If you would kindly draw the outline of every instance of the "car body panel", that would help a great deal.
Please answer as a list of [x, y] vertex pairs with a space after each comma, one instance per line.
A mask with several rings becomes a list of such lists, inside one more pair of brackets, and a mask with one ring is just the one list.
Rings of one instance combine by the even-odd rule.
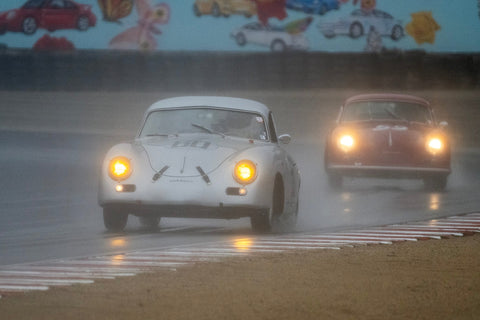
[[[91, 6], [77, 3], [71, 0], [29, 0], [21, 8], [15, 9], [0, 13], [0, 27], [2, 31], [23, 32], [27, 34], [33, 34], [37, 28], [43, 28], [52, 31], [59, 29], [73, 29], [78, 28], [78, 22], [81, 17], [87, 17], [89, 27], [95, 26], [96, 22], [96, 17], [91, 10]], [[24, 29], [24, 23], [27, 18], [34, 18], [36, 27], [30, 31]]]
[[[348, 35], [355, 38], [356, 37], [362, 36], [367, 34], [371, 28], [374, 28], [376, 32], [383, 36], [393, 36], [394, 40], [397, 40], [403, 36], [403, 29], [401, 21], [393, 18], [390, 14], [379, 10], [366, 11], [361, 9], [358, 9], [353, 11], [350, 15], [342, 18], [334, 22], [323, 22], [318, 24], [318, 27], [325, 36], [330, 38], [337, 35]], [[352, 28], [356, 25], [361, 27], [358, 34], [353, 34]], [[399, 28], [400, 33], [396, 35], [394, 28]]]
[[[309, 50], [309, 43], [303, 32], [291, 34], [281, 27], [275, 27], [268, 25], [264, 25], [258, 22], [252, 22], [240, 28], [236, 29], [231, 33], [231, 37], [237, 40], [237, 44], [242, 45], [249, 43], [270, 47], [272, 51], [297, 50]], [[284, 45], [278, 48], [274, 47], [276, 42], [280, 42]], [[239, 41], [239, 37], [243, 38], [245, 42], [243, 43]]]
[[289, 9], [302, 11], [306, 13], [324, 14], [328, 11], [333, 10], [338, 10], [340, 5], [338, 0], [286, 0], [286, 7]]
[[254, 1], [248, 0], [196, 0], [194, 4], [194, 8], [197, 15], [202, 15], [215, 14], [214, 7], [218, 8], [218, 14], [226, 15], [227, 16], [233, 14], [243, 14], [247, 16], [251, 16], [256, 14], [256, 5]]
[[[104, 208], [112, 207], [128, 209], [133, 215], [152, 214], [165, 217], [239, 218], [247, 217], [264, 212], [272, 206], [272, 195], [276, 176], [280, 175], [283, 179], [285, 199], [285, 213], [291, 213], [297, 210], [299, 193], [300, 177], [297, 166], [291, 157], [277, 142], [274, 125], [270, 111], [265, 105], [250, 100], [224, 97], [180, 97], [160, 101], [152, 105], [145, 113], [143, 127], [151, 114], [156, 112], [185, 110], [243, 112], [254, 113], [258, 122], [264, 122], [269, 134], [261, 139], [252, 139], [211, 133], [203, 131], [155, 136], [146, 135], [142, 127], [134, 140], [113, 146], [106, 155], [102, 167], [98, 197], [99, 204]], [[126, 180], [114, 181], [108, 174], [110, 160], [118, 156], [127, 157], [130, 161], [133, 169], [131, 174]], [[255, 180], [248, 184], [238, 182], [234, 177], [234, 168], [238, 162], [247, 159], [255, 163], [257, 171]], [[134, 192], [117, 192], [115, 187], [119, 184], [136, 186]], [[227, 192], [228, 188], [246, 188], [246, 195], [232, 195]]]
[[[368, 176], [391, 177], [421, 178], [436, 174], [446, 176], [451, 173], [450, 160], [450, 142], [448, 136], [437, 121], [430, 103], [424, 99], [408, 95], [390, 94], [372, 94], [368, 95], [360, 95], [347, 99], [340, 109], [336, 125], [330, 131], [327, 137], [325, 153], [325, 171], [344, 176]], [[443, 143], [443, 149], [432, 155], [427, 146], [429, 139], [434, 137], [439, 138]], [[347, 151], [339, 145], [338, 140], [345, 135], [352, 136], [355, 142], [354, 147]], [[353, 108], [359, 110], [367, 105], [369, 110], [369, 118], [365, 118], [361, 112], [356, 113], [353, 117], [349, 111]], [[372, 113], [372, 106], [389, 109], [384, 112]], [[406, 114], [410, 110], [414, 110], [417, 114]], [[390, 115], [391, 110], [399, 110], [394, 114]], [[401, 109], [405, 114], [399, 116]]]

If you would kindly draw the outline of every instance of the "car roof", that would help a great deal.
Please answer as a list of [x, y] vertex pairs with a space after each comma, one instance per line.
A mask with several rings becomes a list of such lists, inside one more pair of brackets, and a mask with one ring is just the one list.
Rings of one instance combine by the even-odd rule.
[[177, 97], [164, 99], [156, 102], [147, 109], [147, 113], [157, 110], [188, 107], [206, 107], [223, 108], [227, 109], [245, 111], [259, 113], [268, 118], [269, 110], [267, 106], [257, 101], [247, 99], [239, 98], [216, 96], [185, 96], [181, 97]]
[[388, 100], [417, 103], [422, 104], [426, 106], [430, 106], [429, 101], [420, 97], [415, 96], [406, 94], [386, 93], [373, 93], [371, 94], [362, 94], [353, 96], [347, 99], [344, 104], [345, 105], [355, 102], [364, 101], [386, 101]]

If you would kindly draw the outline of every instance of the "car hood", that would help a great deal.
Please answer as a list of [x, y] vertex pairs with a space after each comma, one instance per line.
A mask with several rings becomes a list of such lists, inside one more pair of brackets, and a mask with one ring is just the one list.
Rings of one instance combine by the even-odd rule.
[[179, 135], [181, 136], [157, 137], [149, 137], [136, 140], [136, 144], [141, 146], [152, 168], [157, 172], [162, 171], [165, 176], [176, 177], [182, 177], [197, 176], [201, 175], [201, 171], [207, 174], [217, 169], [224, 162], [229, 158], [247, 149], [254, 147], [255, 144], [246, 139], [241, 139], [229, 137], [223, 137], [215, 135]]

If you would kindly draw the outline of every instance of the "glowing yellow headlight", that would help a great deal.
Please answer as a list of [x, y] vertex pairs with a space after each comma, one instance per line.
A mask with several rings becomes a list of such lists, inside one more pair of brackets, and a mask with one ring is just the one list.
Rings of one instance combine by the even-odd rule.
[[344, 135], [340, 137], [338, 141], [338, 144], [341, 149], [346, 152], [350, 150], [355, 146], [355, 142], [354, 138], [350, 135]]
[[442, 151], [444, 147], [443, 141], [439, 138], [433, 137], [435, 138], [430, 138], [427, 143], [427, 148], [430, 153], [435, 154]]
[[130, 176], [132, 171], [131, 167], [130, 160], [124, 157], [116, 157], [110, 161], [109, 168], [109, 174], [112, 179], [117, 180], [117, 181], [126, 179]]
[[242, 160], [236, 164], [234, 171], [234, 176], [238, 183], [245, 184], [251, 183], [255, 180], [256, 176], [256, 166], [252, 161], [248, 160]]

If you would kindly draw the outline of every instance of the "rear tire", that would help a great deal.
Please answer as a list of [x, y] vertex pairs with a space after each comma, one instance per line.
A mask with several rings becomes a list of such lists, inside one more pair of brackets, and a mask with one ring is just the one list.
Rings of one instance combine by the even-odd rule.
[[77, 29], [80, 31], [85, 31], [89, 28], [90, 24], [89, 18], [86, 16], [81, 16], [78, 18], [77, 25]]
[[272, 52], [282, 52], [286, 51], [286, 45], [282, 40], [278, 39], [277, 39], [272, 42], [270, 47]]
[[364, 32], [363, 27], [360, 23], [356, 22], [350, 26], [350, 28], [349, 33], [351, 38], [355, 39], [358, 38], [363, 35]]
[[105, 228], [109, 231], [116, 232], [123, 231], [127, 223], [128, 217], [128, 213], [123, 212], [117, 209], [108, 208], [104, 208], [103, 211], [103, 215]]

